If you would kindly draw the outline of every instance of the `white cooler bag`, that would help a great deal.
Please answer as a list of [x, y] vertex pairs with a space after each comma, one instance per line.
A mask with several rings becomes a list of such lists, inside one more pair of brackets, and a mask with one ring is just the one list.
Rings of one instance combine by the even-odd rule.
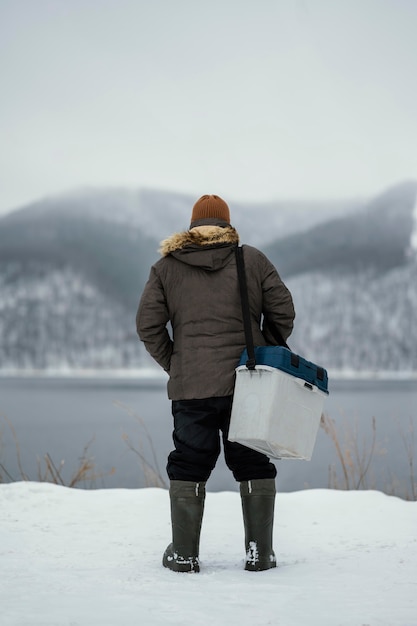
[[321, 418], [324, 401], [328, 394], [315, 385], [281, 370], [267, 365], [256, 365], [255, 370], [249, 370], [244, 364], [236, 368], [236, 381], [228, 439], [263, 453], [272, 458], [281, 458], [310, 460], [312, 455]]

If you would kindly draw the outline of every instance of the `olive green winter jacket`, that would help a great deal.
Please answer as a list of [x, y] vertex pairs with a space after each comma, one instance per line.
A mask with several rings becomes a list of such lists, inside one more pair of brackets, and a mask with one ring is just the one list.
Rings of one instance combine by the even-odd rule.
[[[206, 225], [171, 236], [161, 244], [162, 258], [153, 265], [140, 301], [136, 319], [137, 331], [148, 352], [169, 375], [168, 396], [173, 400], [205, 398], [232, 395], [234, 387], [235, 369], [245, 345], [245, 338], [235, 256], [235, 249], [240, 239], [235, 228]], [[284, 339], [291, 334], [295, 314], [291, 294], [266, 256], [254, 247], [244, 245], [243, 249], [245, 261], [252, 326], [255, 345], [267, 345], [260, 328], [263, 314], [277, 327]], [[168, 330], [170, 323], [172, 332]]]

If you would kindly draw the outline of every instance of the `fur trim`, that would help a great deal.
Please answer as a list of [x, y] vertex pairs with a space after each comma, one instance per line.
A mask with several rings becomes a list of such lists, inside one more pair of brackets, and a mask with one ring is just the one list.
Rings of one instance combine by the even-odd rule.
[[225, 227], [211, 226], [195, 227], [190, 230], [174, 234], [161, 242], [159, 251], [162, 256], [166, 256], [175, 251], [191, 245], [203, 246], [217, 244], [239, 244], [239, 236], [236, 230], [231, 226]]

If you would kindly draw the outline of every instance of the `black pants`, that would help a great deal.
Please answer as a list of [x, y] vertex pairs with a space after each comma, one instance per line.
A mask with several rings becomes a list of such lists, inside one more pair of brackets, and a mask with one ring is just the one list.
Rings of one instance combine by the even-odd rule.
[[220, 453], [220, 432], [222, 436], [226, 464], [237, 481], [243, 481], [268, 478], [275, 478], [277, 472], [274, 464], [263, 454], [236, 443], [227, 440], [229, 427], [232, 402], [232, 396], [192, 400], [172, 401], [172, 412], [174, 419], [174, 427], [173, 438], [175, 449], [169, 454], [167, 468], [168, 477], [172, 480], [182, 480], [199, 482], [206, 481], [214, 468]]

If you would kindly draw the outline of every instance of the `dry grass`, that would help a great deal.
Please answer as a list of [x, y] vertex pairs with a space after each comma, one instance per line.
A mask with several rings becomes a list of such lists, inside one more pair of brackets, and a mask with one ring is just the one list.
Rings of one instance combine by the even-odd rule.
[[[21, 459], [20, 448], [15, 430], [12, 424], [7, 417], [3, 417], [4, 421], [10, 430], [15, 446], [17, 463], [20, 474], [20, 480], [29, 480], [29, 478], [24, 471]], [[9, 473], [0, 461], [0, 482], [4, 482], [4, 474], [9, 480], [13, 481], [15, 480]], [[3, 448], [3, 437], [4, 429], [3, 425], [0, 434], [0, 453]]]
[[[154, 444], [143, 419], [138, 415], [128, 406], [118, 401], [114, 401], [114, 405], [123, 410], [137, 422], [144, 436], [139, 437], [137, 447], [133, 444], [131, 439], [125, 432], [121, 435], [128, 448], [138, 457], [147, 488], [148, 487], [156, 487], [167, 488], [167, 484], [163, 477], [158, 465]], [[144, 450], [144, 446], [150, 452], [151, 460], [149, 462]]]
[[[69, 478], [65, 479], [63, 475], [65, 461], [56, 462], [48, 452], [41, 457], [37, 457], [37, 472], [36, 477], [30, 477], [26, 471], [21, 456], [21, 450], [16, 432], [12, 424], [7, 417], [3, 417], [0, 426], [0, 460], [3, 446], [4, 427], [6, 426], [11, 435], [14, 444], [18, 475], [13, 477], [4, 464], [0, 461], [0, 482], [14, 482], [18, 480], [28, 481], [33, 480], [40, 482], [48, 482], [70, 487], [84, 486], [92, 488], [96, 486], [97, 481], [114, 474], [116, 470], [112, 468], [108, 473], [104, 474], [97, 469], [94, 457], [89, 452], [92, 440], [85, 446], [75, 469]], [[145, 481], [146, 487], [157, 487], [168, 488], [158, 466], [155, 449], [150, 435], [143, 420], [129, 407], [119, 402], [114, 402], [115, 406], [121, 408], [136, 420], [142, 431], [136, 446], [125, 432], [121, 437], [129, 449], [138, 457]], [[150, 460], [146, 456], [150, 454]]]
[[[368, 489], [377, 489], [374, 468], [374, 462], [379, 458], [387, 455], [387, 447], [377, 440], [376, 418], [372, 416], [370, 436], [359, 437], [358, 419], [344, 420], [340, 427], [336, 427], [335, 421], [323, 413], [321, 420], [321, 427], [330, 438], [335, 450], [339, 465], [338, 469], [334, 464], [329, 466], [328, 484], [329, 488], [349, 490]], [[404, 445], [408, 469], [409, 488], [402, 486], [397, 478], [391, 474], [388, 467], [386, 468], [389, 478], [384, 491], [389, 494], [398, 496], [408, 500], [417, 500], [417, 479], [415, 475], [415, 465], [414, 458], [415, 454], [414, 423], [410, 417], [409, 426], [406, 433], [399, 427], [399, 433]]]
[[[89, 454], [89, 449], [94, 440], [92, 440], [84, 447], [83, 451], [78, 460], [78, 464], [68, 480], [66, 480], [63, 475], [65, 461], [55, 462], [49, 453], [44, 454], [42, 458], [37, 457], [37, 473], [35, 478], [29, 476], [25, 470], [22, 460], [20, 447], [16, 432], [12, 424], [7, 417], [2, 416], [4, 423], [8, 428], [11, 434], [14, 444], [17, 464], [19, 475], [14, 477], [10, 473], [0, 461], [0, 483], [8, 481], [13, 482], [20, 480], [27, 481], [34, 480], [38, 482], [47, 482], [69, 487], [95, 487], [98, 479], [111, 475], [115, 472], [115, 467], [105, 474], [97, 470], [94, 457]], [[0, 455], [4, 446], [3, 441], [4, 425], [3, 425], [0, 431]]]
[[415, 443], [415, 437], [414, 422], [410, 416], [408, 428], [405, 433], [399, 426], [400, 435], [404, 446], [409, 473], [410, 492], [406, 494], [407, 499], [415, 501], [417, 500], [417, 479], [415, 473], [415, 465], [414, 456], [416, 448]]
[[375, 453], [380, 455], [385, 454], [386, 450], [379, 447], [376, 442], [376, 422], [374, 417], [372, 418], [371, 439], [369, 442], [365, 437], [359, 442], [358, 426], [358, 422], [356, 418], [347, 428], [346, 424], [342, 437], [336, 427], [335, 421], [326, 415], [322, 415], [321, 426], [326, 434], [329, 436], [335, 448], [342, 472], [343, 478], [342, 482], [338, 478], [336, 469], [333, 465], [329, 467], [329, 483], [333, 488], [354, 489], [369, 489], [375, 486], [373, 480], [370, 475], [370, 470]]
[[[323, 413], [320, 426], [333, 443], [339, 465], [331, 464], [328, 470], [328, 487], [334, 489], [356, 490], [376, 488], [374, 462], [387, 454], [387, 448], [377, 440], [376, 418], [372, 418], [368, 435], [359, 436], [358, 419], [345, 419], [336, 427], [336, 421]], [[3, 417], [0, 423], [0, 460], [4, 447], [5, 426], [10, 433], [14, 443], [18, 472], [19, 476], [12, 476], [4, 464], [0, 461], [0, 482], [13, 482], [17, 480], [45, 482], [49, 482], [70, 487], [80, 486], [94, 488], [98, 480], [115, 473], [115, 467], [105, 474], [97, 470], [94, 457], [90, 453], [91, 440], [84, 448], [75, 469], [67, 480], [63, 475], [65, 460], [56, 463], [49, 452], [37, 459], [37, 473], [35, 478], [29, 476], [25, 470], [17, 435], [13, 426], [7, 418]], [[139, 460], [146, 486], [168, 488], [158, 466], [154, 445], [145, 423], [131, 408], [119, 402], [113, 403], [136, 420], [141, 429], [141, 435], [136, 446], [126, 432], [122, 434], [123, 441]], [[406, 431], [398, 425], [398, 431], [404, 446], [404, 456], [408, 469], [408, 486], [401, 485], [397, 478], [388, 472], [389, 478], [384, 492], [410, 500], [417, 501], [417, 484], [415, 455], [416, 451], [414, 421], [410, 418]]]
[[97, 480], [102, 480], [104, 476], [108, 476], [113, 475], [116, 471], [114, 467], [105, 474], [97, 470], [94, 457], [89, 455], [89, 449], [94, 440], [85, 445], [82, 453], [79, 459], [78, 464], [68, 480], [66, 482], [61, 474], [65, 464], [65, 460], [61, 460], [58, 466], [47, 452], [42, 459], [37, 459], [38, 470], [37, 474], [39, 482], [49, 482], [70, 487], [76, 487], [82, 484], [83, 488], [88, 486], [91, 488], [96, 486]]

